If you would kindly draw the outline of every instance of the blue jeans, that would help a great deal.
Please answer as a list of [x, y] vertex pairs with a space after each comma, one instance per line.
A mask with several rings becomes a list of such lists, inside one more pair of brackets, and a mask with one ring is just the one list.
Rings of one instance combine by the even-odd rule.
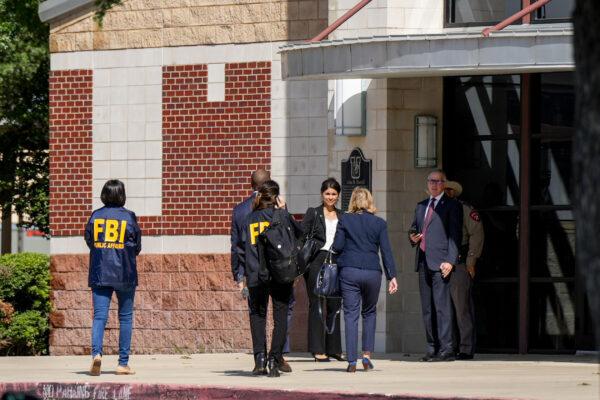
[[135, 288], [128, 290], [117, 290], [111, 287], [100, 287], [98, 288], [92, 288], [92, 292], [94, 315], [92, 330], [92, 357], [103, 354], [103, 341], [105, 328], [108, 317], [109, 308], [113, 292], [116, 292], [118, 303], [118, 314], [120, 327], [119, 332], [119, 355], [118, 364], [125, 367], [128, 363], [131, 344]]

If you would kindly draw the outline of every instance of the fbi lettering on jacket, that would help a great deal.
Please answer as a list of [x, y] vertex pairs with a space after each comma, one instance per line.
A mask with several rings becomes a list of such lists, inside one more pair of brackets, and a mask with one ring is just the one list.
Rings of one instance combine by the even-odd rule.
[[94, 219], [94, 247], [100, 249], [123, 249], [127, 227], [127, 220], [103, 219]]
[[252, 223], [249, 225], [249, 229], [251, 241], [251, 244], [254, 245], [256, 244], [256, 239], [260, 233], [261, 233], [271, 224], [267, 221], [262, 221], [264, 222], [258, 222]]

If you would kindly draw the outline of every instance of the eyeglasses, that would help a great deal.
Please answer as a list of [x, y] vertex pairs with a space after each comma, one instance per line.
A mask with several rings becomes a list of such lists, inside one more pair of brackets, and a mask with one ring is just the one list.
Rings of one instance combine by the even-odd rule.
[[427, 181], [429, 184], [436, 185], [440, 184], [445, 182], [445, 180], [428, 179]]

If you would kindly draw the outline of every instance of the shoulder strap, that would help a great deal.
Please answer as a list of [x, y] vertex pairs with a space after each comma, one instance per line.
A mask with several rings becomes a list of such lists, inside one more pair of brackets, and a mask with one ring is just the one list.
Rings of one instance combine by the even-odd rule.
[[337, 315], [341, 312], [341, 307], [337, 309], [333, 316], [330, 319], [330, 323], [327, 322], [327, 318], [323, 314], [323, 302], [328, 299], [325, 297], [318, 297], [318, 311], [320, 319], [324, 326], [324, 330], [325, 330], [327, 334], [332, 334], [335, 330]]

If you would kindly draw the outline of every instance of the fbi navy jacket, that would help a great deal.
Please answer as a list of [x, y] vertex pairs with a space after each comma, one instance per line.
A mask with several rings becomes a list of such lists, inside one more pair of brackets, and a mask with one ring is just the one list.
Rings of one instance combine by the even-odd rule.
[[[259, 259], [258, 240], [260, 234], [270, 225], [274, 218], [275, 208], [270, 207], [264, 209], [254, 210], [248, 215], [242, 229], [242, 240], [238, 242], [237, 253], [240, 270], [245, 272], [246, 282], [248, 287], [255, 287], [264, 283], [268, 275], [264, 261]], [[296, 235], [302, 234], [302, 227], [293, 218], [286, 209], [282, 209], [281, 218], [289, 218]]]
[[138, 225], [135, 213], [122, 207], [105, 206], [93, 212], [87, 224], [85, 231], [85, 241], [90, 249], [89, 274], [88, 283], [90, 287], [112, 287], [118, 290], [124, 290], [136, 287], [138, 283], [136, 263], [136, 256], [141, 252], [141, 231]]

